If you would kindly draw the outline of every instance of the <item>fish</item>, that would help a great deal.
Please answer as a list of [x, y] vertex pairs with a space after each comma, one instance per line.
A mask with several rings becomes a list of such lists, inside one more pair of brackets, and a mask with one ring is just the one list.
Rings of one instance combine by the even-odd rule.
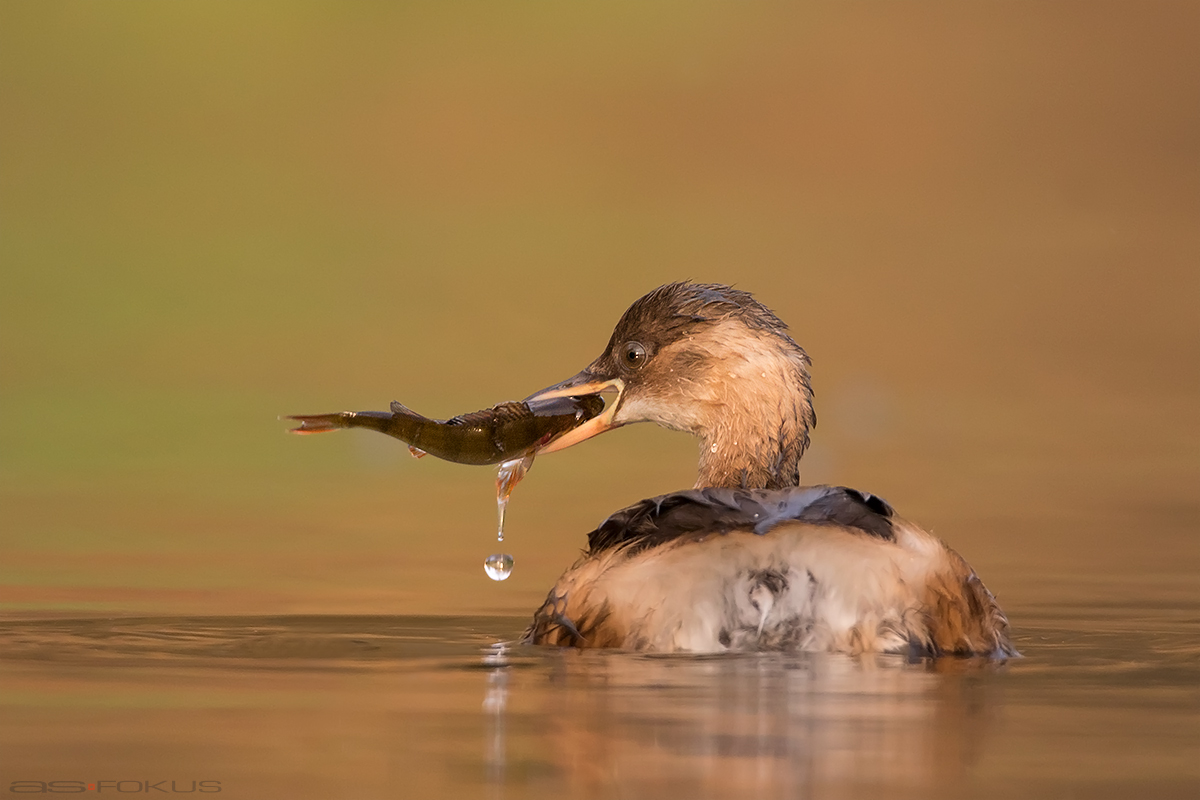
[[328, 414], [287, 416], [300, 424], [289, 432], [299, 434], [310, 434], [357, 427], [379, 431], [406, 442], [414, 456], [432, 455], [440, 459], [465, 465], [486, 465], [528, 459], [556, 438], [597, 416], [604, 409], [604, 400], [597, 395], [501, 403], [489, 408], [443, 420], [430, 419], [418, 414], [397, 401], [391, 402], [390, 411], [346, 411]]

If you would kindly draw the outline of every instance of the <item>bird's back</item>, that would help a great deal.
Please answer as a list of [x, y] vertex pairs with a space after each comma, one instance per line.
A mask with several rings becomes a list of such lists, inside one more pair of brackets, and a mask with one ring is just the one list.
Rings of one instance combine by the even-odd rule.
[[728, 650], [787, 650], [812, 652], [1013, 655], [1007, 621], [992, 597], [963, 559], [930, 534], [896, 516], [880, 498], [840, 487], [803, 487], [784, 490], [701, 489], [675, 493], [644, 501], [614, 514], [589, 536], [590, 551], [558, 580], [525, 636], [528, 642], [580, 647], [607, 647], [660, 652], [718, 652]]

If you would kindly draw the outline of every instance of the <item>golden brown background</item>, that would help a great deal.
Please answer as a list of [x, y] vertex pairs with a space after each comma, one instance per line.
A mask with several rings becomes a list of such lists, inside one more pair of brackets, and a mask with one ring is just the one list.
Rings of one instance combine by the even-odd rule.
[[1196, 592], [1200, 500], [1200, 12], [1188, 2], [743, 4], [129, 3], [36, 2], [0, 5], [0, 602], [4, 613], [528, 612], [605, 514], [638, 498], [691, 485], [695, 452], [688, 438], [640, 425], [540, 461], [510, 507], [509, 546], [518, 566], [507, 584], [486, 581], [479, 564], [495, 547], [491, 471], [410, 459], [400, 444], [368, 433], [289, 438], [276, 415], [383, 407], [394, 398], [435, 417], [518, 397], [571, 374], [599, 352], [623, 308], [658, 283], [685, 278], [735, 283], [776, 309], [814, 358], [819, 423], [805, 481], [845, 483], [878, 493], [960, 549], [1007, 605], [1051, 604], [1079, 594], [1119, 599], [1148, 583], [1168, 597]]

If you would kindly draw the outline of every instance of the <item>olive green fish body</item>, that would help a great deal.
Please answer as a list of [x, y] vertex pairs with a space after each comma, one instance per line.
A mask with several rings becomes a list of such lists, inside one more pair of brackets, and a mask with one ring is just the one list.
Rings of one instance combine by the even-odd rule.
[[424, 417], [397, 402], [391, 403], [391, 412], [371, 411], [288, 417], [301, 423], [291, 432], [303, 434], [358, 427], [379, 431], [406, 442], [411, 447], [447, 461], [472, 465], [495, 464], [526, 455], [595, 416], [603, 409], [603, 399], [593, 395], [577, 398], [557, 398], [531, 402], [509, 402], [446, 420], [435, 420]]

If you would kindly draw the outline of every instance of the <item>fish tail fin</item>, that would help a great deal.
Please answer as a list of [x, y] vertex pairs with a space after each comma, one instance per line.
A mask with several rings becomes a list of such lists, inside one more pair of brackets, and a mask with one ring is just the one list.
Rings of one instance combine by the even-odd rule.
[[299, 426], [290, 430], [291, 433], [304, 434], [321, 433], [346, 428], [365, 428], [382, 432], [403, 439], [402, 431], [397, 429], [397, 424], [392, 413], [375, 411], [343, 412], [329, 414], [288, 416], [287, 419], [299, 422]]
[[353, 423], [349, 420], [354, 412], [340, 412], [331, 414], [287, 416], [283, 418], [300, 423], [297, 427], [290, 429], [290, 433], [302, 435], [321, 433], [352, 427]]

